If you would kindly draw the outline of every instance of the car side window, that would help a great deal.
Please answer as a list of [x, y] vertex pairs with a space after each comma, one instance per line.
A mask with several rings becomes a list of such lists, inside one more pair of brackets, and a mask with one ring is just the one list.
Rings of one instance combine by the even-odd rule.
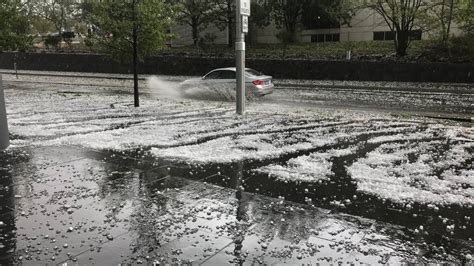
[[205, 79], [235, 79], [236, 77], [236, 75], [234, 71], [224, 70], [220, 70], [212, 72], [205, 76]]
[[234, 71], [230, 71], [226, 70], [228, 71], [222, 71], [221, 78], [222, 79], [235, 79], [236, 77], [236, 75]]
[[264, 75], [260, 72], [253, 69], [247, 68], [246, 71], [248, 74], [255, 76], [261, 76]]
[[205, 76], [205, 79], [219, 79], [220, 77], [220, 72], [222, 71], [216, 71], [212, 72]]

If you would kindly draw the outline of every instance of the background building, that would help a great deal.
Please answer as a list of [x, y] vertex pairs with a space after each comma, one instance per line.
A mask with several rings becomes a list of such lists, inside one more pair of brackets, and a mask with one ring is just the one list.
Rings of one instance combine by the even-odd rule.
[[[374, 11], [369, 9], [361, 9], [351, 19], [350, 25], [333, 25], [329, 26], [323, 22], [318, 26], [318, 16], [311, 25], [303, 26], [300, 22], [295, 37], [296, 41], [302, 43], [332, 42], [349, 41], [373, 41], [393, 40], [395, 36], [390, 29], [382, 17]], [[277, 34], [282, 30], [276, 27], [275, 23], [271, 20], [270, 25], [263, 27], [251, 26], [248, 36], [252, 43], [265, 44], [273, 44], [282, 42], [277, 38]], [[206, 43], [219, 44], [228, 44], [228, 28], [221, 31], [214, 24], [209, 24], [205, 30], [201, 32], [200, 36], [202, 41]], [[184, 25], [178, 25], [171, 30], [179, 37], [173, 41], [173, 46], [187, 46], [193, 44], [192, 33], [191, 27]], [[415, 40], [435, 38], [435, 32], [423, 31], [418, 29], [411, 32], [411, 38]], [[451, 35], [458, 36], [463, 32], [453, 23], [451, 31]]]

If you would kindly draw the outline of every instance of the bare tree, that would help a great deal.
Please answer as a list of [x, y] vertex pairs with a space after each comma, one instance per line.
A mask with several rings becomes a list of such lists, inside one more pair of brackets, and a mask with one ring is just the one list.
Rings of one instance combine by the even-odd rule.
[[421, 0], [369, 0], [365, 6], [373, 10], [382, 16], [386, 23], [395, 34], [395, 38], [394, 40], [397, 56], [405, 56], [410, 43], [410, 35], [415, 26], [415, 21], [419, 15], [421, 8], [425, 5], [425, 1]]

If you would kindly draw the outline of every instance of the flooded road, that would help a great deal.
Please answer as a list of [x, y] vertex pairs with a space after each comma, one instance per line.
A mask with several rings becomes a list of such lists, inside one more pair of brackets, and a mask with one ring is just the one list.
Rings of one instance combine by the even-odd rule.
[[[393, 88], [380, 88], [361, 106], [351, 108], [349, 97], [363, 102], [364, 89], [356, 88], [353, 94], [342, 92], [332, 93], [333, 87], [314, 90], [309, 97], [303, 83], [299, 89], [282, 88], [268, 97], [249, 103], [247, 116], [235, 116], [232, 102], [165, 97], [149, 88], [142, 97], [142, 108], [133, 108], [127, 81], [96, 79], [93, 86], [80, 78], [23, 80], [6, 77], [5, 88], [12, 146], [0, 154], [1, 197], [0, 216], [0, 259], [2, 263], [53, 264], [66, 262], [84, 264], [116, 264], [189, 263], [210, 265], [236, 263], [284, 264], [357, 262], [375, 264], [385, 263], [470, 262], [474, 250], [472, 221], [474, 200], [472, 159], [474, 136], [471, 123], [412, 116], [409, 106], [419, 111], [467, 118], [472, 104], [472, 95], [466, 87], [440, 88], [451, 92], [436, 112], [437, 99], [408, 97], [397, 104]], [[391, 98], [385, 111], [374, 107]], [[416, 109], [416, 102], [427, 107]]]

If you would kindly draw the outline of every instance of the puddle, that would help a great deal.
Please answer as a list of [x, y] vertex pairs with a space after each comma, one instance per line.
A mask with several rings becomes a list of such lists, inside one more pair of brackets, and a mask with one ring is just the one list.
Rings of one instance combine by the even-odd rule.
[[[347, 171], [347, 167], [381, 146], [386, 142], [367, 141], [381, 136], [385, 138], [391, 135], [386, 133], [376, 133], [361, 135], [344, 143], [340, 143], [335, 146], [330, 145], [309, 150], [286, 154], [273, 159], [245, 161], [241, 163], [221, 164], [217, 163], [199, 164], [181, 164], [179, 171], [175, 171], [174, 174], [194, 180], [201, 180], [208, 183], [229, 188], [237, 189], [241, 186], [245, 191], [296, 202], [375, 219], [381, 221], [407, 226], [415, 234], [420, 234], [427, 238], [439, 236], [469, 240], [474, 237], [474, 228], [471, 222], [472, 216], [472, 206], [455, 204], [436, 205], [419, 203], [404, 204], [358, 190], [357, 182], [353, 180]], [[307, 155], [316, 152], [324, 152], [331, 149], [341, 150], [357, 144], [356, 151], [351, 153], [330, 158], [332, 174], [326, 179], [315, 182], [281, 180], [268, 174], [264, 174], [253, 171], [262, 166], [274, 163], [284, 164], [292, 158]], [[413, 144], [443, 140], [437, 138], [430, 138], [412, 141]], [[469, 168], [468, 162], [464, 162], [456, 167], [460, 169]], [[408, 161], [416, 160], [420, 155], [410, 154]], [[411, 142], [403, 140], [398, 140], [390, 142], [402, 144]], [[442, 158], [445, 152], [441, 150], [437, 158]], [[445, 169], [437, 169], [438, 177]], [[242, 181], [238, 181], [238, 176], [242, 176]], [[421, 225], [423, 230], [418, 230]]]
[[[322, 263], [352, 261], [363, 258], [368, 262], [390, 262], [425, 261], [409, 251], [409, 245], [415, 245], [428, 260], [457, 261], [467, 254], [472, 254], [472, 243], [468, 239], [472, 225], [465, 219], [471, 215], [471, 209], [459, 206], [449, 206], [435, 210], [426, 206], [413, 204], [409, 210], [402, 206], [356, 190], [356, 185], [345, 170], [346, 165], [379, 146], [376, 142], [358, 146], [357, 153], [331, 158], [333, 175], [320, 182], [293, 182], [254, 172], [256, 168], [275, 161], [258, 161], [200, 165], [153, 159], [141, 150], [131, 153], [97, 152], [80, 149], [60, 150], [42, 148], [28, 152], [11, 151], [1, 154], [0, 172], [3, 188], [12, 187], [1, 191], [2, 200], [0, 220], [2, 264], [25, 262], [58, 263], [68, 261], [85, 263], [106, 261], [108, 257], [118, 255], [114, 250], [120, 249], [131, 250], [122, 257], [114, 257], [118, 263], [144, 263], [151, 262], [176, 263], [197, 262], [207, 264], [228, 262], [263, 263], [281, 262], [294, 263], [317, 260]], [[379, 222], [321, 211], [318, 207], [375, 219]], [[381, 221], [399, 224], [408, 227], [397, 230], [388, 230], [394, 225], [378, 226]], [[407, 250], [398, 250], [391, 244], [397, 240]], [[442, 232], [447, 225], [454, 225], [451, 233]], [[370, 233], [366, 246], [358, 245]]]

